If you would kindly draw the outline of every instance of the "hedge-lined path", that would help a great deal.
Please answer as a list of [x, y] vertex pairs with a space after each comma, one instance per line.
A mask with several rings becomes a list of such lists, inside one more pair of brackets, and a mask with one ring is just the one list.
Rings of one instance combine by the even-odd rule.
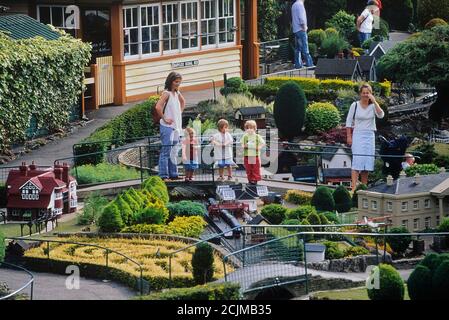
[[[53, 165], [54, 160], [63, 158], [72, 157], [72, 146], [88, 136], [97, 129], [112, 119], [128, 110], [142, 101], [125, 104], [124, 106], [111, 106], [101, 107], [97, 110], [86, 111], [86, 116], [91, 120], [84, 126], [74, 128], [74, 131], [66, 137], [50, 142], [44, 146], [20, 157], [6, 164], [0, 166], [0, 168], [11, 166], [19, 166], [23, 160], [30, 164], [33, 160], [37, 165], [48, 166]], [[207, 89], [203, 90], [182, 92], [185, 98], [188, 106], [192, 106], [203, 100], [213, 99], [213, 89]], [[217, 96], [219, 96], [219, 88], [216, 89]]]
[[[83, 278], [80, 279], [80, 290], [70, 290], [66, 288], [66, 276], [46, 273], [40, 273], [32, 272], [35, 278], [34, 287], [34, 300], [127, 300], [132, 298], [138, 294], [129, 288], [120, 284], [113, 282], [104, 282], [100, 280], [96, 280]], [[24, 272], [2, 268], [0, 271], [0, 283], [5, 282], [12, 291], [16, 290], [25, 284], [30, 278]], [[22, 292], [29, 296], [31, 290], [28, 288]]]

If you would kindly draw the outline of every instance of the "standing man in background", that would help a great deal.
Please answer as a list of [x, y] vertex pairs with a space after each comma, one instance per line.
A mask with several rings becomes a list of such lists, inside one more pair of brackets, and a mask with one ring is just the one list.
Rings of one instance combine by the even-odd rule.
[[306, 67], [314, 67], [312, 58], [309, 52], [308, 39], [307, 32], [308, 28], [307, 23], [307, 16], [306, 11], [304, 5], [305, 0], [296, 0], [292, 7], [292, 24], [293, 32], [295, 36], [295, 68], [298, 69], [303, 67], [303, 63], [302, 59], [306, 60]]

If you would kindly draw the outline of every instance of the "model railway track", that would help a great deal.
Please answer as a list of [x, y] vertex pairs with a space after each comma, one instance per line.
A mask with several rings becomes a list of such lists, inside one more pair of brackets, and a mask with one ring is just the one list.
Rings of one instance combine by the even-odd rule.
[[421, 103], [413, 103], [415, 104], [410, 104], [398, 106], [396, 106], [389, 108], [389, 114], [390, 118], [395, 118], [403, 116], [418, 115], [418, 114], [427, 113], [432, 103], [423, 104]]

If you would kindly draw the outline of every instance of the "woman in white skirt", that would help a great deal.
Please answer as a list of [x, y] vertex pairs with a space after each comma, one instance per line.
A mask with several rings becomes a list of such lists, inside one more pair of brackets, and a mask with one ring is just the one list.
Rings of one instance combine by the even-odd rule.
[[346, 122], [347, 138], [347, 144], [352, 147], [353, 158], [352, 161], [352, 190], [354, 191], [358, 183], [359, 175], [363, 184], [368, 184], [368, 175], [370, 171], [374, 171], [375, 156], [375, 142], [376, 118], [384, 118], [384, 112], [381, 108], [373, 95], [372, 87], [368, 84], [365, 84], [360, 87], [360, 100], [352, 104], [348, 113]]

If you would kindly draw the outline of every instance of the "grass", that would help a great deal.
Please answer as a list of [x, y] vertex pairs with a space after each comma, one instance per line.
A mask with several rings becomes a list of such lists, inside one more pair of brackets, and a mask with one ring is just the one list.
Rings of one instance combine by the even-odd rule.
[[[186, 247], [185, 243], [177, 241], [158, 240], [132, 239], [70, 238], [64, 238], [61, 240], [95, 244], [100, 245], [117, 251], [139, 262], [143, 267], [143, 277], [168, 277], [168, 255], [175, 250]], [[101, 265], [105, 265], [105, 259], [104, 250], [94, 247], [54, 243], [49, 246], [51, 246], [50, 255], [53, 260], [88, 263]], [[173, 277], [181, 277], [192, 278], [192, 272], [191, 261], [195, 246], [187, 250], [177, 253], [172, 260], [172, 273]], [[113, 267], [129, 273], [138, 277], [140, 270], [135, 264], [112, 252], [109, 256], [109, 265]], [[26, 251], [25, 257], [46, 258], [45, 245]], [[215, 267], [214, 278], [220, 278], [225, 277], [221, 258], [216, 254], [214, 262]], [[227, 266], [228, 273], [233, 270], [231, 266]]]
[[[449, 156], [449, 144], [441, 143], [434, 143], [435, 147], [435, 152], [439, 155], [445, 156]], [[420, 145], [415, 145], [410, 147], [406, 150], [409, 152], [413, 151]]]
[[120, 165], [116, 165], [105, 163], [101, 163], [96, 165], [84, 165], [71, 170], [72, 175], [76, 176], [78, 184], [82, 185], [85, 184], [100, 183], [107, 182], [128, 180], [137, 179], [141, 177], [140, 173], [136, 169], [130, 168]]
[[[367, 293], [367, 289], [364, 287], [358, 287], [360, 288], [355, 288], [339, 290], [324, 291], [313, 294], [313, 297], [321, 299], [338, 300], [370, 300]], [[408, 293], [407, 288], [405, 288], [405, 293], [404, 300], [410, 300]]]
[[[18, 224], [11, 224], [7, 223], [9, 224], [0, 224], [0, 232], [2, 232], [3, 233], [5, 237], [19, 237], [21, 236], [20, 231], [20, 225]], [[28, 226], [24, 226], [23, 228], [23, 232], [24, 236], [29, 235], [29, 230]], [[32, 233], [34, 233], [38, 231], [36, 229], [33, 225], [32, 229]]]

